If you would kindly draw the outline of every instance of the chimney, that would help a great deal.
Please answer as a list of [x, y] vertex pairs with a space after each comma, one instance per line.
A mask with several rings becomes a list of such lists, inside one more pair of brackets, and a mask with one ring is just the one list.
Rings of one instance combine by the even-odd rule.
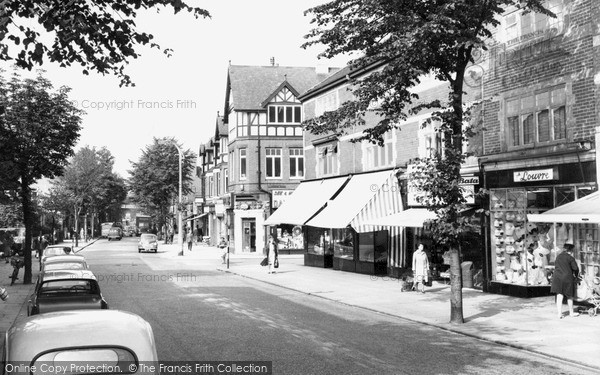
[[271, 66], [275, 66], [275, 57], [271, 57], [270, 60], [270, 62]]

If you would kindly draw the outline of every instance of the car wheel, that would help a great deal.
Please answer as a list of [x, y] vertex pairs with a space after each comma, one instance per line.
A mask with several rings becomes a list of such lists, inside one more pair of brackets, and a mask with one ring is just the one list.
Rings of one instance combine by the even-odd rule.
[[141, 253], [141, 249], [138, 249], [138, 252]]

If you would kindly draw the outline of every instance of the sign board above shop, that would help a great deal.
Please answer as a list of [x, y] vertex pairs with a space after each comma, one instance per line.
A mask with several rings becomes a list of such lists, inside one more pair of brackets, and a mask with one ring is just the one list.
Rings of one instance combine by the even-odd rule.
[[[474, 175], [467, 175], [465, 176], [461, 176], [460, 186], [463, 191], [463, 195], [466, 201], [465, 203], [471, 205], [475, 205], [475, 186], [479, 184], [479, 177]], [[415, 186], [408, 180], [407, 205], [410, 206], [425, 206], [421, 201], [420, 203], [418, 197], [424, 196], [425, 192], [419, 189]]]
[[294, 191], [295, 190], [272, 190], [272, 196], [273, 208], [277, 208], [281, 206], [285, 201]]
[[547, 169], [527, 170], [521, 171], [517, 171], [513, 172], [513, 181], [518, 183], [529, 182], [550, 181], [558, 179], [558, 170], [555, 168], [545, 168]]

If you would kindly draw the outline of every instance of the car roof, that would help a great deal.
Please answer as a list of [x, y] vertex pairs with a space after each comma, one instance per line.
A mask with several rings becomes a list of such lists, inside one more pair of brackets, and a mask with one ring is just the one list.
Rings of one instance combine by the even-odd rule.
[[76, 262], [84, 262], [86, 261], [84, 256], [75, 254], [68, 254], [70, 255], [64, 254], [66, 255], [58, 255], [50, 257], [43, 263], [48, 264], [67, 262], [71, 263]]
[[7, 360], [14, 361], [24, 361], [28, 363], [38, 354], [59, 349], [70, 349], [80, 347], [115, 347], [119, 346], [131, 349], [140, 361], [157, 361], [154, 338], [150, 324], [136, 314], [118, 310], [68, 310], [70, 311], [53, 312], [36, 315], [21, 319], [13, 324], [6, 334], [6, 346]]
[[95, 276], [92, 271], [88, 270], [52, 270], [43, 272], [40, 277], [42, 282], [57, 280], [72, 279], [78, 279], [97, 280]]
[[71, 246], [63, 245], [49, 245], [51, 246], [47, 246], [44, 250], [54, 248], [61, 248], [66, 249], [64, 248], [72, 249], [72, 247]]

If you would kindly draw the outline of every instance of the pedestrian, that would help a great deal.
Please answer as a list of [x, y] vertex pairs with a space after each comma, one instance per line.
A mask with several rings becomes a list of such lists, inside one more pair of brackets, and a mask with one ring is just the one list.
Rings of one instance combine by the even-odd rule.
[[222, 264], [225, 264], [226, 262], [227, 257], [228, 253], [228, 245], [224, 237], [221, 237], [220, 241], [218, 245], [222, 252], [221, 259], [222, 257]]
[[41, 261], [43, 254], [44, 251], [48, 245], [48, 241], [45, 236], [42, 236], [41, 238], [40, 245], [38, 248], [38, 256], [40, 264], [40, 268], [41, 266]]
[[193, 239], [194, 243], [198, 243], [199, 242], [198, 239], [198, 227], [196, 226], [193, 231]]
[[419, 291], [418, 284], [420, 284], [420, 289], [421, 293], [425, 293], [425, 283], [428, 282], [429, 261], [427, 255], [424, 250], [424, 244], [420, 243], [417, 249], [413, 254], [412, 264], [412, 268], [415, 286], [415, 290]]
[[[268, 273], [270, 274], [275, 273], [275, 272], [274, 268], [278, 267], [278, 254], [277, 243], [272, 235], [269, 236], [268, 245], [268, 252], [267, 254], [269, 270]], [[276, 263], [277, 263], [277, 267], [276, 267]]]
[[193, 241], [193, 237], [191, 228], [188, 228], [186, 234], [186, 239], [188, 246], [188, 250], [191, 251], [192, 251]]
[[579, 315], [579, 313], [573, 311], [573, 298], [575, 294], [575, 281], [579, 274], [579, 268], [573, 256], [574, 245], [570, 244], [564, 244], [564, 251], [557, 255], [555, 262], [555, 269], [552, 277], [551, 290], [552, 293], [556, 293], [556, 305], [559, 320], [563, 318], [562, 306], [564, 297], [566, 297], [570, 316], [574, 317]]

